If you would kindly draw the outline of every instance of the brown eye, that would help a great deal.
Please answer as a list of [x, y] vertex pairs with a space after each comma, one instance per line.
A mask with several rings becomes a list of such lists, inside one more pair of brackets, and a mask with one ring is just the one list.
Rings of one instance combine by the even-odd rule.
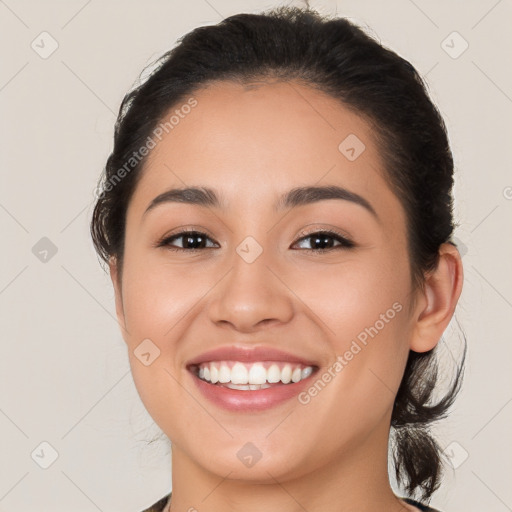
[[[190, 252], [212, 247], [205, 247], [206, 242], [211, 239], [204, 233], [196, 231], [183, 231], [181, 232], [165, 238], [158, 243], [156, 247], [165, 247], [174, 250], [190, 251]], [[182, 238], [182, 245], [180, 248], [173, 245], [174, 241], [178, 240]]]
[[[155, 247], [164, 247], [174, 251], [182, 251], [193, 252], [211, 248], [214, 246], [206, 246], [207, 242], [212, 240], [208, 235], [202, 232], [189, 230], [180, 232], [164, 238]], [[356, 246], [353, 242], [337, 232], [331, 231], [320, 231], [307, 234], [300, 239], [296, 243], [296, 244], [305, 240], [310, 240], [315, 247], [309, 248], [305, 248], [306, 251], [319, 252], [325, 252], [336, 249], [347, 249]], [[176, 246], [174, 242], [181, 239], [181, 246]], [[335, 245], [337, 241], [338, 245]]]
[[[351, 241], [337, 232], [331, 231], [320, 231], [307, 234], [304, 238], [299, 239], [297, 243], [306, 240], [312, 240], [312, 245], [316, 245], [320, 247], [306, 248], [305, 250], [317, 252], [323, 252], [335, 249], [352, 248], [355, 244]], [[336, 242], [340, 243], [336, 247], [332, 244]]]

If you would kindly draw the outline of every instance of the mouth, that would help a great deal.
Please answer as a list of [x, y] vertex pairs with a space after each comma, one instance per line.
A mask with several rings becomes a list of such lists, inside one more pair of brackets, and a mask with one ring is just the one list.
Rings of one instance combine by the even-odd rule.
[[237, 411], [255, 411], [270, 408], [292, 398], [308, 385], [319, 368], [315, 365], [310, 365], [303, 363], [283, 361], [256, 361], [216, 360], [187, 365], [187, 369], [192, 376], [195, 383], [204, 396], [215, 404], [225, 409]]

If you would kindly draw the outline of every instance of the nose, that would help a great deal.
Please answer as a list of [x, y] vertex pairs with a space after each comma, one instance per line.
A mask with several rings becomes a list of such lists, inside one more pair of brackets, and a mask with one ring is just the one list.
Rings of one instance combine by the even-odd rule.
[[265, 251], [254, 261], [249, 263], [235, 252], [231, 268], [214, 290], [214, 294], [209, 304], [209, 316], [211, 321], [219, 326], [228, 326], [237, 331], [247, 333], [254, 332], [262, 328], [289, 322], [293, 316], [293, 293], [285, 283], [276, 266], [272, 264], [266, 256]]

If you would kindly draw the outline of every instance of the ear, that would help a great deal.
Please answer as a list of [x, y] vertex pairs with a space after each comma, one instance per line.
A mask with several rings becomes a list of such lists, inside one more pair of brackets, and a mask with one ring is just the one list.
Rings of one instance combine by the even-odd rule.
[[462, 290], [463, 282], [463, 268], [460, 253], [455, 246], [449, 243], [443, 243], [439, 250], [439, 261], [436, 269], [426, 276], [424, 289], [418, 299], [413, 318], [413, 333], [410, 344], [410, 349], [416, 352], [426, 352], [435, 347], [440, 340], [452, 317]]
[[112, 282], [115, 294], [115, 300], [116, 314], [118, 322], [123, 332], [126, 331], [126, 327], [125, 320], [124, 310], [122, 298], [122, 289], [118, 269], [118, 263], [116, 257], [109, 257], [109, 263], [110, 275]]

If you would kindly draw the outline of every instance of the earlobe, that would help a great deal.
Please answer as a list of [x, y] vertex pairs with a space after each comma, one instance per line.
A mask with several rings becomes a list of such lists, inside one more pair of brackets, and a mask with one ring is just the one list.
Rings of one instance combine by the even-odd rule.
[[124, 311], [123, 303], [122, 298], [122, 293], [121, 284], [119, 278], [119, 274], [117, 265], [117, 261], [115, 257], [110, 257], [109, 261], [109, 265], [110, 275], [112, 282], [115, 294], [115, 302], [116, 314], [118, 322], [121, 328], [125, 331], [126, 329]]
[[415, 313], [416, 318], [410, 345], [410, 349], [416, 352], [425, 352], [434, 348], [440, 340], [453, 315], [462, 290], [463, 280], [463, 268], [460, 255], [456, 247], [448, 242], [440, 245], [438, 267], [426, 276], [422, 300], [418, 302], [418, 307]]

